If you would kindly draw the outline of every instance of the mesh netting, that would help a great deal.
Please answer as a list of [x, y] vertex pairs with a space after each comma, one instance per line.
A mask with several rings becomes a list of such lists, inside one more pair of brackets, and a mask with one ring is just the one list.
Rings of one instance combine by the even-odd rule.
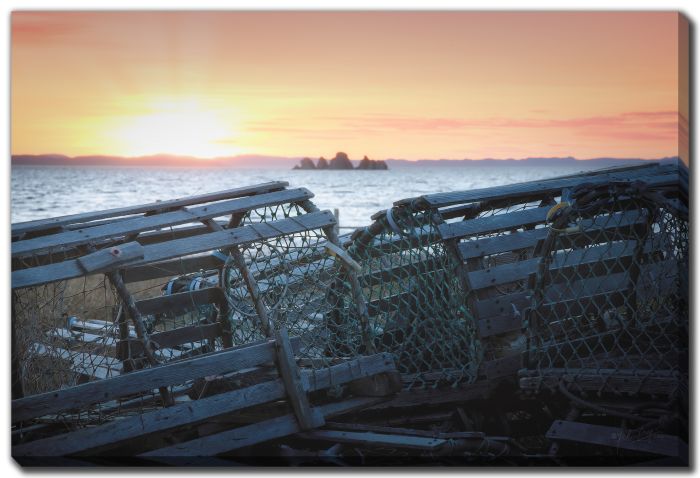
[[440, 219], [429, 212], [415, 211], [408, 207], [395, 207], [375, 217], [375, 222], [367, 228], [356, 233], [347, 250], [363, 268], [357, 279], [366, 305], [366, 315], [354, 309], [350, 283], [337, 283], [336, 290], [340, 293], [338, 306], [332, 316], [329, 343], [331, 355], [351, 354], [372, 347], [379, 351], [392, 353], [407, 389], [473, 382], [480, 362], [481, 350], [472, 318], [466, 307], [459, 272], [459, 264], [453, 252], [448, 251], [437, 230]]
[[[688, 229], [687, 210], [677, 201], [651, 191], [641, 182], [581, 185], [573, 190], [571, 204], [564, 203], [552, 210], [550, 233], [540, 245], [541, 260], [533, 282], [532, 308], [528, 313], [528, 349], [527, 366], [535, 377], [548, 377], [565, 375], [582, 378], [574, 381], [579, 388], [593, 388], [599, 391], [617, 391], [632, 379], [638, 383], [639, 390], [656, 383], [657, 392], [671, 392], [663, 383], [677, 384], [677, 378], [686, 374], [688, 313], [687, 288], [688, 254]], [[556, 381], [544, 382], [553, 387]]]
[[[327, 234], [321, 229], [312, 229], [253, 243], [238, 249], [257, 286], [260, 302], [273, 328], [286, 327], [290, 336], [301, 337], [301, 348], [297, 356], [306, 359], [316, 359], [313, 364], [329, 364], [324, 358], [325, 341], [327, 336], [324, 330], [324, 321], [331, 308], [328, 298], [328, 290], [339, 270], [338, 261], [326, 250]], [[268, 333], [245, 280], [244, 272], [238, 267], [231, 251], [221, 251], [227, 258], [222, 274], [224, 289], [229, 300], [230, 316], [234, 344], [244, 344], [265, 338]], [[268, 223], [283, 218], [292, 218], [305, 214], [306, 210], [300, 204], [284, 204], [250, 211], [240, 219], [240, 225], [249, 225], [264, 222]]]
[[27, 395], [44, 392], [80, 383], [91, 378], [106, 378], [119, 373], [122, 367], [115, 355], [119, 332], [113, 324], [113, 311], [116, 300], [115, 293], [103, 276], [89, 276], [81, 279], [57, 282], [35, 287], [13, 291], [13, 301], [15, 333], [13, 352], [21, 367], [19, 374], [23, 391]]

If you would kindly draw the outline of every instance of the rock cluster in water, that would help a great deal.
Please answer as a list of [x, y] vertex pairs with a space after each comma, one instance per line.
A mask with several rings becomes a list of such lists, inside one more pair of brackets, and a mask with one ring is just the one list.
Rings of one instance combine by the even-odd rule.
[[354, 167], [347, 154], [343, 152], [338, 152], [333, 159], [329, 161], [322, 157], [320, 157], [316, 165], [310, 158], [306, 157], [301, 160], [299, 165], [295, 165], [293, 169], [310, 170], [321, 170], [325, 169], [336, 170], [349, 170], [353, 169], [366, 170], [388, 170], [387, 164], [381, 160], [371, 160], [365, 155], [356, 168]]

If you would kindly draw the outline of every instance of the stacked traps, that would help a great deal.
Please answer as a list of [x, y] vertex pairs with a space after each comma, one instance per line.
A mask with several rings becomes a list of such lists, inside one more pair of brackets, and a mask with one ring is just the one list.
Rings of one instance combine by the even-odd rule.
[[[339, 295], [336, 324], [330, 330], [332, 355], [354, 354], [371, 347], [394, 354], [406, 388], [413, 389], [477, 384], [474, 389], [492, 389], [505, 380], [517, 387], [517, 375], [522, 366], [522, 355], [526, 347], [526, 336], [523, 332], [523, 316], [534, 295], [527, 280], [541, 262], [537, 246], [548, 234], [547, 214], [559, 203], [565, 201], [570, 189], [584, 182], [603, 183], [613, 180], [643, 179], [655, 187], [677, 188], [679, 182], [678, 165], [647, 164], [598, 171], [531, 182], [473, 190], [433, 194], [399, 201], [390, 210], [376, 214], [372, 226], [355, 232], [347, 245], [349, 254], [363, 267], [358, 279], [362, 297], [353, 294], [349, 283], [340, 283], [333, 288]], [[366, 312], [354, 311], [350, 305], [366, 303]]]
[[347, 246], [347, 252], [363, 267], [357, 278], [366, 309], [357, 313], [352, 304], [359, 302], [352, 293], [352, 284], [339, 282], [334, 289], [339, 293], [339, 301], [329, 342], [331, 354], [357, 354], [369, 348], [393, 354], [406, 389], [422, 389], [456, 385], [474, 382], [481, 355], [480, 345], [476, 337], [473, 319], [465, 305], [463, 288], [459, 276], [459, 262], [442, 239], [438, 230], [443, 221], [434, 211], [403, 204], [372, 216], [374, 222], [366, 228], [355, 232]]
[[571, 391], [586, 393], [638, 394], [670, 396], [687, 389], [688, 333], [688, 217], [687, 200], [676, 185], [669, 188], [655, 188], [643, 181], [611, 182], [601, 184], [582, 184], [571, 189], [569, 202], [551, 211], [549, 233], [538, 245], [539, 265], [531, 278], [532, 300], [526, 323], [528, 340], [526, 366], [520, 382], [522, 388], [534, 390], [544, 387], [554, 390], [563, 386]]

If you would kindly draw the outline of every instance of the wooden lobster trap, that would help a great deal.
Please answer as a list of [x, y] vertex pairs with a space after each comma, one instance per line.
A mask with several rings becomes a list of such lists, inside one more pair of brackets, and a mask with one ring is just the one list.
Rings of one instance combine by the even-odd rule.
[[[335, 219], [329, 211], [319, 211], [309, 199], [314, 195], [304, 188], [289, 189], [284, 181], [161, 202], [16, 224], [12, 227], [13, 383], [13, 457], [24, 460], [83, 455], [183, 457], [213, 455], [322, 425], [326, 417], [377, 401], [352, 395], [344, 384], [393, 371], [392, 357], [377, 354], [337, 360], [324, 355], [323, 317], [329, 307], [327, 288], [337, 274], [352, 275], [352, 262], [347, 261], [334, 233]], [[382, 388], [369, 386], [375, 396]], [[268, 407], [284, 398], [282, 406]], [[315, 391], [333, 389], [330, 395]]]

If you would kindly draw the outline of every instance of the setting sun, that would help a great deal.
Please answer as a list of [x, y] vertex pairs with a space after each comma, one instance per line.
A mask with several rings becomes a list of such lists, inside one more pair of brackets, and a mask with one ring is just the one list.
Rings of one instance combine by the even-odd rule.
[[236, 134], [218, 112], [206, 110], [201, 103], [195, 100], [165, 100], [152, 103], [150, 113], [117, 120], [111, 133], [113, 141], [125, 155], [138, 156], [164, 153], [202, 157], [206, 158], [227, 155], [238, 151], [230, 138]]
[[678, 15], [674, 13], [605, 13], [376, 12], [14, 12], [12, 18], [12, 154], [120, 155], [133, 156], [163, 153], [208, 157], [244, 154], [317, 157], [339, 149], [379, 158], [521, 158], [531, 156], [574, 156], [582, 159], [603, 156], [654, 158], [678, 154], [678, 121], [688, 116], [679, 106]]

